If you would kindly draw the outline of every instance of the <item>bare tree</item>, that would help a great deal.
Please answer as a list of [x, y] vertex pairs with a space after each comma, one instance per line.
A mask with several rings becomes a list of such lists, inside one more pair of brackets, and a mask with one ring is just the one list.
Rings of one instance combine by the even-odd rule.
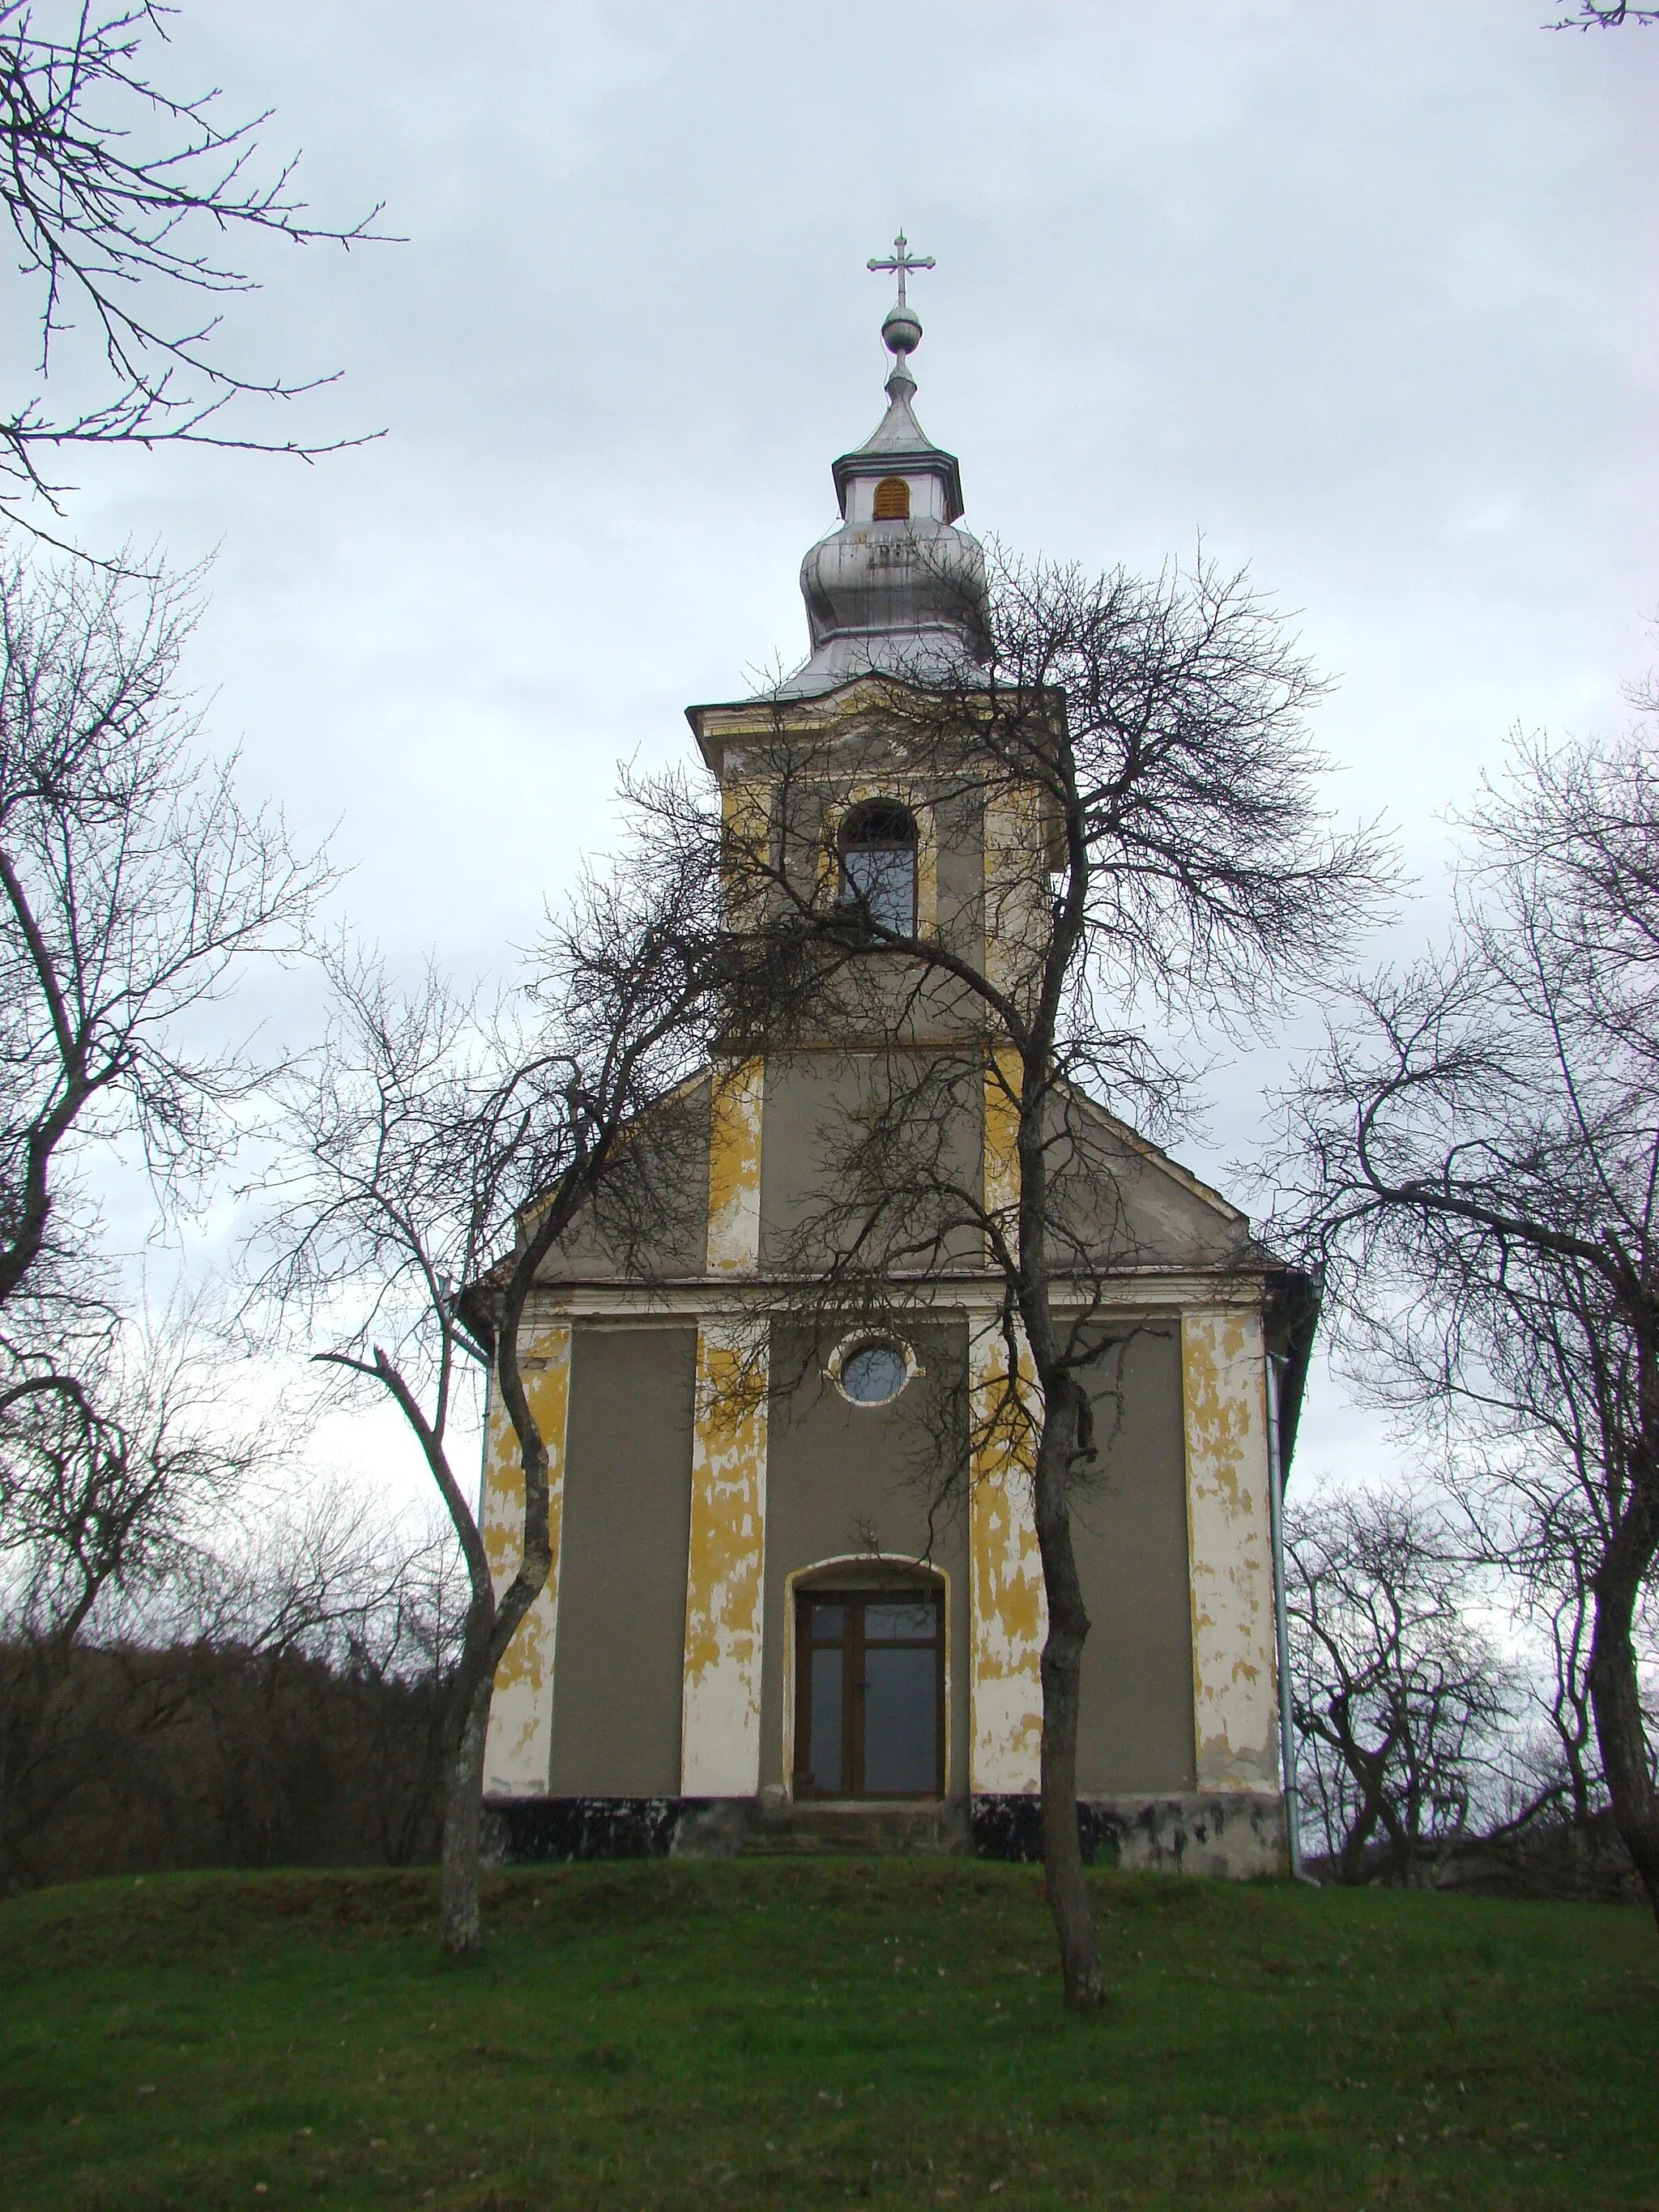
[[[1096, 1456], [1089, 1378], [1121, 1351], [1107, 1287], [1136, 1268], [1121, 1184], [1141, 1158], [1127, 1123], [1170, 1127], [1190, 1099], [1194, 1071], [1178, 1051], [1199, 1021], [1253, 1023], [1327, 965], [1376, 890], [1379, 859], [1369, 838], [1328, 836], [1312, 794], [1320, 763], [1304, 738], [1304, 714], [1320, 686], [1277, 617], [1244, 580], [1206, 566], [1149, 580], [1018, 563], [994, 551], [988, 608], [963, 605], [963, 633], [986, 626], [983, 662], [890, 673], [860, 735], [816, 742], [780, 698], [771, 739], [745, 737], [742, 793], [729, 797], [720, 863], [735, 926], [772, 944], [762, 1008], [733, 1007], [729, 1047], [787, 1054], [795, 1037], [842, 1036], [860, 1068], [858, 1104], [821, 1136], [821, 1189], [807, 1197], [781, 1311], [854, 1314], [918, 1308], [968, 1273], [988, 1271], [995, 1315], [968, 1420], [951, 1432], [940, 1492], [969, 1482], [981, 1441], [1030, 1468], [1049, 1621], [1042, 1658], [1043, 1861], [1069, 2004], [1097, 2005], [1104, 1991], [1077, 1827], [1076, 1751], [1081, 1656], [1089, 1628], [1072, 1539], [1069, 1500]], [[836, 799], [871, 781], [985, 851], [982, 899], [932, 921], [884, 895], [880, 860], [840, 867], [826, 826]], [[637, 792], [665, 834], [688, 848], [705, 832], [702, 794], [671, 781]], [[1262, 1254], [1231, 1249], [1211, 1265], [1263, 1264]]]
[[[605, 878], [590, 877], [566, 918], [550, 925], [532, 968], [521, 1018], [477, 1010], [434, 973], [404, 995], [369, 962], [333, 959], [334, 1023], [315, 1068], [285, 1085], [295, 1160], [264, 1235], [276, 1247], [261, 1279], [262, 1293], [336, 1339], [315, 1358], [391, 1398], [412, 1431], [458, 1534], [471, 1595], [447, 1711], [441, 1940], [452, 1953], [470, 1953], [481, 1943], [477, 1884], [485, 1729], [496, 1668], [550, 1571], [548, 1454], [520, 1367], [522, 1326], [541, 1267], [578, 1220], [633, 1265], [687, 1200], [707, 1139], [681, 1087], [707, 1050], [728, 963], [714, 884], [704, 871], [636, 853]], [[476, 1401], [466, 1389], [474, 1363], [489, 1370], [516, 1436], [525, 1478], [518, 1564], [500, 1591], [452, 1447]]]
[[1641, 734], [1607, 745], [1515, 742], [1509, 766], [1470, 816], [1456, 925], [1444, 952], [1358, 988], [1290, 1105], [1295, 1196], [1285, 1217], [1325, 1278], [1354, 1365], [1384, 1398], [1430, 1425], [1449, 1448], [1491, 1541], [1560, 1595], [1588, 1591], [1593, 1621], [1585, 1676], [1616, 1824], [1659, 1914], [1659, 1796], [1644, 1713], [1638, 1638], [1659, 1549], [1659, 792], [1650, 743]]
[[1410, 1884], [1478, 1822], [1496, 1783], [1500, 1739], [1512, 1695], [1492, 1649], [1468, 1620], [1476, 1580], [1449, 1528], [1410, 1498], [1386, 1493], [1303, 1504], [1286, 1534], [1287, 1587], [1295, 1720], [1306, 1750], [1302, 1794], [1313, 1797], [1328, 1852], [1346, 1883], [1369, 1880], [1379, 1856], [1386, 1879]]
[[277, 813], [246, 811], [234, 791], [234, 761], [213, 764], [199, 750], [198, 721], [179, 694], [179, 660], [196, 615], [195, 577], [124, 580], [72, 564], [39, 574], [16, 553], [0, 568], [0, 1305], [9, 1333], [21, 1327], [19, 1299], [72, 1301], [89, 1255], [90, 1230], [74, 1174], [94, 1148], [133, 1140], [159, 1189], [177, 1192], [220, 1160], [234, 1132], [228, 1112], [264, 1071], [248, 1046], [216, 1042], [208, 1015], [231, 996], [252, 956], [295, 951], [329, 872], [324, 861], [296, 852]]
[[1577, 15], [1559, 18], [1542, 27], [1555, 30], [1578, 30], [1584, 33], [1595, 28], [1617, 28], [1629, 22], [1645, 28], [1659, 21], [1659, 9], [1630, 6], [1629, 0], [1582, 0]]
[[74, 1372], [38, 1357], [0, 1386], [0, 1580], [13, 1626], [62, 1646], [73, 1643], [100, 1606], [137, 1606], [183, 1568], [220, 1500], [243, 1486], [270, 1447], [231, 1432], [218, 1403], [223, 1370], [204, 1358], [187, 1314], [174, 1312], [148, 1332], [129, 1328], [77, 1346]]
[[1589, 1583], [1580, 1561], [1572, 1561], [1565, 1586], [1548, 1609], [1551, 1674], [1546, 1715], [1547, 1755], [1540, 1762], [1550, 1796], [1563, 1806], [1571, 1826], [1581, 1832], [1587, 1830], [1597, 1809], [1605, 1804], [1605, 1790], [1595, 1755], [1588, 1679], [1588, 1662], [1591, 1626]]
[[[111, 1677], [94, 1712], [80, 1692], [82, 1649], [87, 1643], [119, 1644], [158, 1614], [176, 1613], [182, 1593], [199, 1586], [209, 1546], [276, 1443], [270, 1424], [242, 1434], [225, 1414], [225, 1363], [189, 1308], [178, 1304], [146, 1326], [130, 1324], [32, 1352], [0, 1383], [0, 1885], [15, 1886], [51, 1805], [88, 1787], [99, 1764], [98, 1729], [114, 1727], [117, 1706], [129, 1723], [136, 1709]], [[155, 1719], [155, 1700], [146, 1692], [137, 1702]]]
[[234, 1140], [236, 1109], [264, 1071], [251, 1048], [216, 1039], [216, 1012], [258, 953], [295, 949], [328, 871], [292, 848], [279, 817], [245, 811], [232, 789], [232, 768], [201, 757], [194, 720], [177, 695], [179, 657], [193, 616], [192, 580], [127, 579], [76, 563], [37, 577], [20, 556], [0, 568], [0, 1566], [10, 1633], [3, 1797], [15, 1806], [25, 1770], [62, 1771], [60, 1721], [86, 1710], [65, 1690], [73, 1646], [175, 1574], [201, 1536], [205, 1504], [246, 1471], [245, 1453], [207, 1413], [190, 1328], [178, 1315], [150, 1337], [130, 1318], [86, 1188], [93, 1168], [139, 1157], [165, 1203], [191, 1197]]
[[[64, 485], [50, 475], [52, 457], [68, 448], [116, 444], [195, 443], [313, 456], [359, 439], [313, 445], [257, 432], [240, 406], [246, 400], [288, 400], [335, 380], [336, 374], [295, 382], [241, 371], [213, 350], [222, 316], [212, 302], [257, 289], [254, 278], [221, 258], [227, 235], [271, 235], [295, 244], [369, 242], [379, 207], [344, 229], [314, 223], [292, 190], [294, 160], [262, 181], [255, 176], [258, 133], [270, 111], [234, 122], [221, 116], [219, 91], [177, 92], [152, 79], [152, 58], [177, 9], [148, 0], [110, 7], [40, 8], [26, 0], [0, 0], [0, 198], [21, 250], [20, 274], [35, 288], [40, 330], [39, 374], [48, 380], [66, 348], [75, 369], [103, 376], [102, 396], [54, 416], [35, 397], [0, 416], [0, 509], [18, 520], [18, 501], [38, 497], [55, 513]], [[61, 36], [45, 27], [56, 15], [64, 21]]]

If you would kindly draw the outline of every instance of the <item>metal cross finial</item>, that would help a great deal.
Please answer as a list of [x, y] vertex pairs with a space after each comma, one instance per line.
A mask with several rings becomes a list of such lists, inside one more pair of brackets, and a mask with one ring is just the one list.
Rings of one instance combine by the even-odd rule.
[[902, 307], [906, 303], [906, 275], [910, 270], [932, 269], [936, 265], [933, 257], [912, 257], [908, 254], [906, 236], [902, 232], [894, 239], [895, 252], [893, 258], [871, 258], [866, 265], [872, 272], [896, 272], [899, 302]]

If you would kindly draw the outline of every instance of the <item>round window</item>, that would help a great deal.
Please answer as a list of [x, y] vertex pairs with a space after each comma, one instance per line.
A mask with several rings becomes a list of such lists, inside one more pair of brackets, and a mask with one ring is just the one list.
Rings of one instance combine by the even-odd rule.
[[905, 1353], [899, 1346], [888, 1341], [865, 1344], [842, 1361], [839, 1379], [843, 1394], [854, 1403], [878, 1406], [894, 1400], [905, 1387], [909, 1370]]

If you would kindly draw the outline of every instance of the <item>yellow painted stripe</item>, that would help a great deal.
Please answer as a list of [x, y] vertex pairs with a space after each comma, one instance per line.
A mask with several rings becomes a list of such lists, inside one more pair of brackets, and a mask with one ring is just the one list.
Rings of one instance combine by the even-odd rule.
[[683, 1689], [682, 1791], [690, 1796], [748, 1796], [759, 1788], [761, 1686], [767, 1456], [767, 1376], [764, 1358], [745, 1344], [736, 1326], [714, 1322], [699, 1330], [689, 1538]]
[[1200, 1790], [1276, 1790], [1279, 1785], [1263, 1346], [1260, 1316], [1248, 1310], [1219, 1308], [1184, 1312], [1182, 1338], [1193, 1650], [1196, 1779]]
[[710, 1273], [753, 1272], [758, 1264], [760, 1231], [761, 1155], [764, 1091], [764, 1060], [758, 1058], [718, 1066], [712, 1079], [707, 1263]]
[[970, 1789], [976, 1793], [1030, 1794], [1039, 1789], [1042, 1733], [1041, 1652], [1047, 1632], [1046, 1599], [1031, 1503], [1036, 1384], [1023, 1350], [1014, 1385], [1025, 1416], [1011, 1402], [1007, 1346], [994, 1327], [977, 1328], [970, 1343], [970, 1411], [974, 1437], [969, 1513], [970, 1589]]
[[[551, 1559], [548, 1580], [522, 1621], [497, 1668], [486, 1743], [485, 1788], [488, 1794], [544, 1795], [548, 1787], [552, 1745], [554, 1683], [572, 1339], [570, 1326], [562, 1322], [536, 1332], [520, 1355], [526, 1395], [548, 1454], [548, 1526]], [[526, 1483], [515, 1433], [497, 1392], [492, 1385], [488, 1417], [488, 1449], [482, 1534], [498, 1596], [512, 1580], [521, 1559]]]

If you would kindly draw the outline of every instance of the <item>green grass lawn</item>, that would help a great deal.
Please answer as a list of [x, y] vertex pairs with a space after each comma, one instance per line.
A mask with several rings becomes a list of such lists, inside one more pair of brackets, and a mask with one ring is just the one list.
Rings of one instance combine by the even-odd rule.
[[24, 2208], [363, 2206], [505, 2208], [884, 2205], [1264, 2207], [1659, 2208], [1659, 1939], [1638, 1911], [1095, 1876], [1113, 1999], [1103, 2016], [1076, 2021], [1060, 2008], [1046, 1911], [1034, 1869], [915, 1861], [646, 1864], [526, 1871], [491, 1880], [483, 1962], [457, 1968], [436, 1954], [430, 1875], [189, 1875], [61, 1888], [0, 1906], [0, 2204]]

